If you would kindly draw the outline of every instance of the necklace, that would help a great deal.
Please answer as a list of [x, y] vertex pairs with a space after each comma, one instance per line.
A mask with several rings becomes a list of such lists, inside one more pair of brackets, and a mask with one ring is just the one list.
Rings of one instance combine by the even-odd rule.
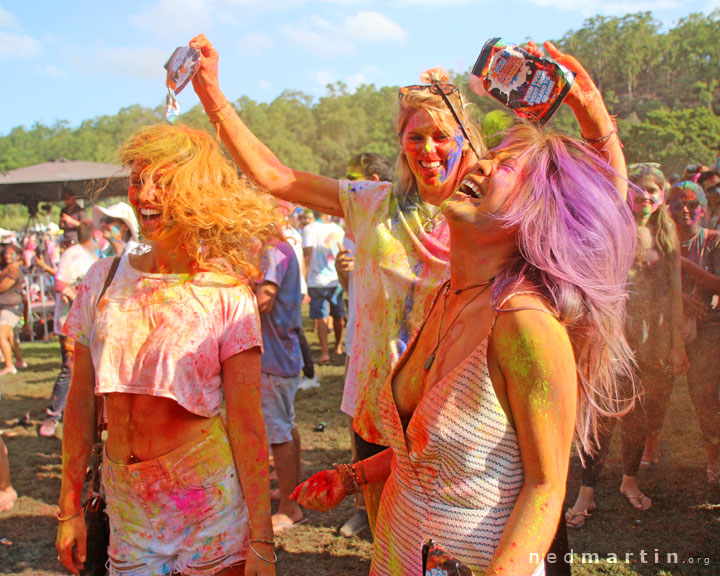
[[452, 320], [443, 334], [442, 329], [444, 321], [448, 296], [450, 289], [450, 281], [448, 281], [445, 287], [443, 306], [443, 310], [440, 325], [438, 331], [438, 336], [435, 347], [424, 363], [424, 370], [429, 371], [435, 360], [437, 351], [441, 342], [447, 335], [457, 319], [467, 306], [482, 294], [494, 281], [494, 277], [481, 283], [454, 290], [456, 295], [464, 291], [479, 287], [484, 287], [480, 291], [463, 305]]

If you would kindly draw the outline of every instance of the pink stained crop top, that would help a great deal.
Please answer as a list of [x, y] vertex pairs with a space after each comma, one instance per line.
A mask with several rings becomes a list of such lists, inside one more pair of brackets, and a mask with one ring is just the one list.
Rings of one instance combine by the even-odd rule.
[[112, 263], [112, 258], [101, 259], [91, 267], [80, 286], [63, 331], [65, 335], [90, 348], [95, 371], [95, 394], [105, 394], [115, 392], [143, 394], [174, 399], [188, 411], [208, 418], [219, 413], [223, 395], [221, 373], [221, 363], [239, 352], [262, 346], [260, 321], [254, 294], [246, 284], [230, 276], [212, 272], [196, 274], [153, 274], [138, 271], [131, 266], [126, 253], [121, 259], [114, 279], [98, 306], [97, 301]]

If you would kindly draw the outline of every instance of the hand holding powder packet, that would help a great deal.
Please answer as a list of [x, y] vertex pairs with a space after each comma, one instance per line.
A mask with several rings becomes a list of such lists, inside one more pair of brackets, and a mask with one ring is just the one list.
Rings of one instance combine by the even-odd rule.
[[552, 117], [568, 93], [574, 80], [574, 73], [550, 58], [535, 56], [516, 44], [511, 44], [500, 38], [491, 38], [484, 46], [471, 73], [480, 78], [487, 93], [515, 112], [518, 116], [533, 120], [542, 126]]

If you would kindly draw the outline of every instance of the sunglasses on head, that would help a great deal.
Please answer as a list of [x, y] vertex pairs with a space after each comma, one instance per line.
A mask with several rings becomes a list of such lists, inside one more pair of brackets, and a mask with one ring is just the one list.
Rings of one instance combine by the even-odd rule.
[[685, 208], [687, 208], [692, 212], [696, 211], [702, 204], [698, 201], [691, 201], [685, 202], [677, 200], [670, 203], [670, 206], [673, 211], [680, 212]]
[[449, 99], [449, 95], [457, 93], [462, 105], [462, 100], [457, 86], [450, 83], [433, 83], [431, 84], [422, 84], [405, 86], [400, 88], [399, 93], [400, 98], [402, 98], [411, 92], [416, 91], [428, 91], [433, 94], [441, 96], [452, 115], [458, 124], [462, 132], [470, 147], [478, 159], [482, 157], [476, 149], [467, 131], [465, 126]]

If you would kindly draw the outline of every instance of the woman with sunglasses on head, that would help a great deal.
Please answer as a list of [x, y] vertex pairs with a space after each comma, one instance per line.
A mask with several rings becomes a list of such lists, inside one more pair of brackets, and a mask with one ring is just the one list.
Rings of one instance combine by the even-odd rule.
[[[358, 320], [347, 376], [357, 381], [357, 397], [343, 398], [343, 411], [354, 415], [354, 429], [362, 439], [378, 446], [366, 448], [369, 453], [388, 444], [381, 427], [377, 398], [388, 375], [427, 313], [433, 291], [449, 277], [448, 231], [447, 224], [438, 208], [457, 188], [463, 177], [484, 151], [477, 129], [468, 119], [462, 97], [455, 86], [444, 82], [448, 79], [431, 73], [425, 80], [429, 83], [400, 89], [397, 130], [401, 151], [397, 159], [395, 183], [339, 181], [323, 176], [296, 171], [282, 164], [272, 152], [250, 132], [220, 89], [218, 78], [218, 53], [203, 34], [189, 42], [201, 51], [201, 66], [192, 83], [208, 115], [230, 153], [247, 176], [274, 196], [344, 218], [355, 239], [355, 307]], [[578, 76], [570, 101], [584, 135], [592, 145], [607, 155], [611, 164], [621, 175], [624, 171], [624, 157], [614, 135], [615, 128], [598, 91], [585, 71], [574, 61], [553, 48], [551, 55], [577, 72]], [[371, 527], [380, 491], [377, 484], [365, 490]]]
[[[622, 417], [622, 453], [623, 475], [619, 491], [634, 509], [644, 511], [652, 507], [652, 501], [638, 486], [638, 472], [641, 467], [657, 464], [660, 435], [676, 376], [686, 371], [689, 365], [683, 339], [684, 323], [681, 282], [680, 245], [675, 226], [664, 201], [669, 186], [658, 164], [640, 163], [629, 166], [629, 177], [631, 184], [630, 203], [636, 223], [637, 245], [634, 262], [629, 277], [627, 312], [625, 323], [626, 335], [635, 355], [637, 380], [642, 389], [642, 403], [636, 403], [632, 411]], [[577, 499], [565, 516], [568, 527], [578, 529], [584, 526], [587, 518], [596, 507], [595, 486], [603, 467], [618, 418], [608, 418], [600, 421], [597, 445], [592, 452], [583, 452], [581, 485]]]
[[720, 485], [720, 354], [716, 351], [720, 340], [720, 307], [713, 306], [713, 301], [720, 293], [720, 232], [703, 227], [702, 220], [708, 205], [706, 196], [701, 186], [691, 181], [681, 181], [672, 186], [669, 193], [668, 204], [677, 228], [680, 241], [683, 277], [682, 287], [684, 296], [685, 314], [692, 319], [686, 346], [690, 365], [687, 375], [688, 389], [696, 413], [707, 454], [706, 478], [709, 485]]
[[[104, 448], [102, 475], [110, 527], [108, 570], [111, 576], [156, 576], [173, 573], [200, 576], [275, 576], [270, 505], [268, 451], [260, 397], [261, 330], [256, 300], [247, 282], [259, 275], [260, 246], [275, 237], [282, 220], [267, 197], [258, 196], [239, 180], [236, 169], [206, 131], [168, 125], [146, 128], [132, 136], [120, 151], [121, 162], [131, 170], [129, 200], [137, 215], [146, 249], [99, 260], [84, 278], [63, 331], [76, 342], [75, 359], [65, 417], [59, 523], [56, 545], [61, 563], [76, 575], [85, 559], [86, 526], [81, 505], [81, 492], [94, 437], [96, 396], [103, 396], [107, 415], [107, 438]], [[224, 398], [226, 419], [220, 413]]]
[[[589, 449], [598, 416], [622, 413], [633, 400], [622, 400], [617, 382], [632, 372], [632, 353], [622, 334], [625, 286], [634, 253], [635, 229], [623, 192], [615, 186], [623, 179], [593, 149], [577, 140], [520, 123], [509, 131], [500, 146], [478, 161], [456, 191], [441, 207], [450, 231], [450, 279], [436, 291], [426, 320], [382, 389], [379, 400], [382, 422], [392, 448], [374, 458], [317, 474], [296, 489], [294, 496], [305, 506], [323, 510], [331, 508], [360, 485], [387, 477], [378, 517], [371, 575], [422, 576], [421, 546], [428, 537], [478, 575], [544, 575], [544, 563], [562, 508], [572, 438]], [[576, 106], [584, 96], [575, 93], [569, 103]]]

